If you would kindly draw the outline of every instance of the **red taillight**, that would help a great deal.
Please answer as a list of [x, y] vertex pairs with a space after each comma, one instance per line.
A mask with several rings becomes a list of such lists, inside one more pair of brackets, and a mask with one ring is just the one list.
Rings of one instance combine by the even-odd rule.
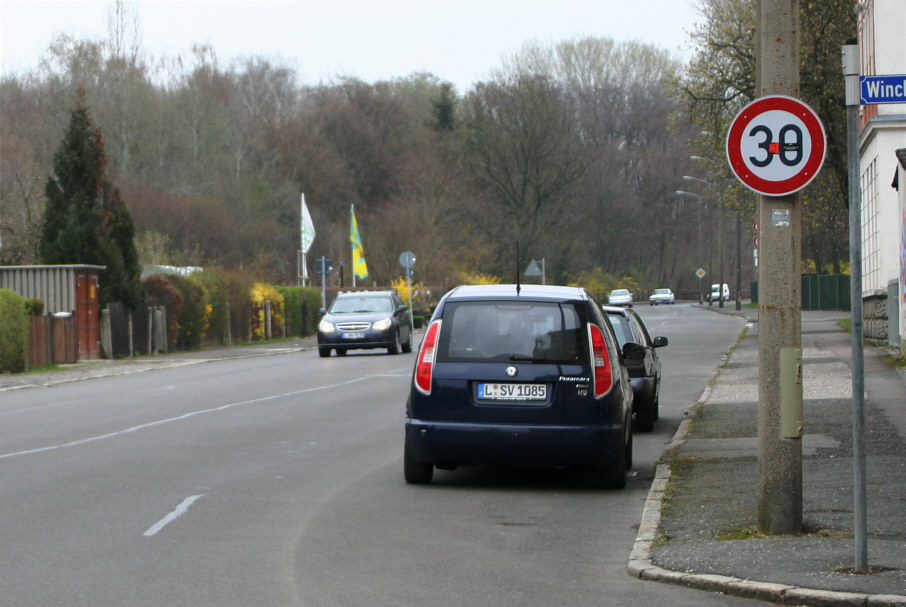
[[437, 320], [430, 325], [427, 330], [419, 351], [418, 360], [415, 372], [415, 387], [424, 394], [429, 395], [431, 391], [431, 387], [437, 342], [441, 323], [441, 320]]
[[612, 386], [613, 380], [607, 345], [601, 328], [593, 324], [589, 323], [589, 339], [591, 348], [594, 384], [594, 394], [595, 398], [599, 398], [608, 392]]

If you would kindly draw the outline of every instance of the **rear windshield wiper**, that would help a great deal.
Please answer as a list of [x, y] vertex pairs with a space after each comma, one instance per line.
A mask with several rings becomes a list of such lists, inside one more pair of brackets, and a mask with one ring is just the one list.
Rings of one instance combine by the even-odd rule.
[[509, 360], [515, 362], [536, 362], [539, 360], [532, 356], [517, 354], [509, 354]]

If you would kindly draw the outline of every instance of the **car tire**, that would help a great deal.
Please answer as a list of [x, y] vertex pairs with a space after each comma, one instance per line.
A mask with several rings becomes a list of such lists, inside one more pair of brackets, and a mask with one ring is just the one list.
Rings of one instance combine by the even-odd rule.
[[407, 445], [404, 449], [404, 477], [407, 483], [412, 484], [430, 484], [433, 478], [434, 466], [431, 464], [425, 464], [416, 461], [412, 456]]
[[626, 454], [626, 459], [625, 468], [627, 471], [631, 469], [633, 465], [633, 434], [634, 433], [630, 432], [628, 442], [625, 448]]
[[410, 353], [412, 350], [412, 339], [413, 329], [414, 328], [410, 327], [408, 338], [406, 342], [402, 344], [402, 351], [405, 353]]
[[623, 489], [626, 484], [626, 471], [628, 468], [627, 451], [631, 451], [631, 441], [619, 449], [618, 457], [611, 467], [601, 470], [599, 473], [600, 484], [607, 489]]
[[347, 353], [347, 349], [345, 348], [336, 348], [336, 352], [337, 356], [345, 356]]
[[401, 349], [401, 347], [399, 335], [399, 331], [397, 330], [394, 335], [393, 342], [388, 348], [388, 353], [391, 355], [395, 355], [399, 353]]
[[331, 348], [327, 347], [319, 347], [318, 349], [320, 357], [324, 358], [330, 356]]
[[654, 402], [650, 406], [642, 408], [636, 411], [636, 426], [640, 432], [652, 432], [654, 428], [655, 415], [654, 406]]

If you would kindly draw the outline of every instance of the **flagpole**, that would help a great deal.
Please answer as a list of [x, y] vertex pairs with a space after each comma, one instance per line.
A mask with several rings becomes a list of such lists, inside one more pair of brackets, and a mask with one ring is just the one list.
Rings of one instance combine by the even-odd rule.
[[[352, 270], [352, 287], [354, 288], [356, 285], [355, 255], [355, 242], [350, 238], [351, 252], [351, 264], [350, 266]], [[350, 231], [352, 228], [352, 222], [354, 219], [354, 204], [351, 204], [350, 227]]]
[[301, 261], [301, 266], [299, 269], [299, 278], [300, 286], [305, 286], [306, 263], [305, 230], [305, 206], [304, 193], [301, 193], [300, 210], [300, 239]]
[[299, 280], [301, 285], [305, 287], [309, 277], [307, 267], [307, 252], [310, 248], [315, 235], [315, 230], [305, 203], [304, 193], [301, 193], [300, 212], [300, 238], [301, 266], [299, 269]]

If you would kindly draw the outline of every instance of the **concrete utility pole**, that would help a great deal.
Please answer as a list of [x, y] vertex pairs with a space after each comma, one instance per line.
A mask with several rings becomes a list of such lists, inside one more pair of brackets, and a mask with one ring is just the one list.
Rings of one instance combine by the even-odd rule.
[[[772, 197], [759, 194], [758, 209], [760, 261], [759, 266], [759, 377], [758, 446], [759, 478], [757, 516], [759, 529], [766, 534], [799, 534], [802, 528], [802, 458], [801, 437], [785, 438], [781, 426], [781, 349], [801, 347], [801, 210], [797, 194]], [[782, 95], [799, 98], [799, 0], [759, 0], [757, 4], [756, 61], [757, 96]]]

